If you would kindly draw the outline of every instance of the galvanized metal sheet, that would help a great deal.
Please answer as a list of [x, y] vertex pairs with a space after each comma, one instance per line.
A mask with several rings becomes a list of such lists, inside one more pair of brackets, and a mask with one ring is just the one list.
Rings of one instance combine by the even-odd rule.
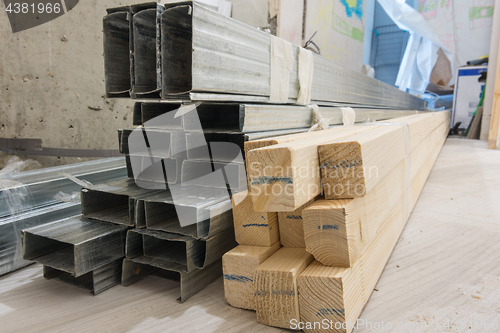
[[46, 279], [52, 279], [64, 282], [82, 288], [89, 290], [91, 294], [96, 295], [112, 287], [121, 283], [123, 261], [123, 257], [115, 261], [100, 267], [79, 277], [76, 277], [64, 271], [58, 270], [48, 266], [43, 266], [43, 274]]
[[[162, 97], [167, 98], [177, 94], [198, 93], [213, 93], [234, 94], [229, 100], [237, 101], [238, 95], [259, 96], [259, 102], [269, 102], [270, 86], [270, 54], [271, 36], [263, 32], [204, 8], [193, 2], [166, 9], [162, 14], [162, 66], [163, 78]], [[357, 103], [401, 107], [412, 109], [423, 109], [425, 102], [386, 84], [349, 69], [314, 53], [314, 72], [312, 88], [312, 101], [331, 101], [347, 103]], [[290, 76], [289, 98], [294, 101], [297, 97], [299, 88], [297, 71], [298, 67], [298, 47], [294, 46], [293, 51], [295, 59]]]
[[126, 253], [127, 258], [133, 258], [139, 256], [143, 256], [178, 265], [178, 270], [183, 271], [190, 272], [197, 269], [201, 269], [215, 261], [221, 258], [223, 254], [236, 246], [234, 235], [234, 230], [231, 228], [222, 231], [207, 239], [197, 239], [192, 237], [159, 231], [144, 229], [132, 229], [127, 232]]
[[[179, 219], [180, 226], [186, 226], [180, 220], [183, 218], [189, 220], [190, 224], [203, 223], [211, 218], [211, 212], [210, 207], [229, 200], [229, 195], [226, 189], [216, 189], [192, 186], [176, 186], [174, 195], [169, 191], [163, 191], [154, 195], [145, 198], [138, 201], [138, 205], [144, 204], [144, 221], [149, 221], [149, 225], [167, 222], [174, 218]], [[139, 226], [147, 223], [142, 223], [138, 222]], [[183, 216], [178, 215], [179, 210]]]
[[168, 232], [193, 237], [199, 239], [206, 239], [226, 229], [233, 227], [233, 219], [230, 199], [205, 208], [209, 212], [210, 218], [194, 224], [186, 226], [181, 226], [173, 207], [171, 211], [164, 211], [166, 214], [161, 214], [151, 213], [146, 216], [145, 222], [148, 229]]
[[135, 212], [135, 205], [137, 200], [145, 198], [158, 192], [157, 190], [145, 189], [136, 185], [134, 179], [124, 179], [122, 180], [85, 188], [81, 192], [81, 200], [82, 214], [86, 217], [103, 221], [130, 226], [134, 226], [136, 221]]
[[103, 32], [105, 76], [106, 94], [109, 97], [128, 97], [131, 88], [130, 69], [129, 46], [130, 25], [128, 19], [129, 11], [129, 7], [122, 7], [121, 10], [112, 10], [103, 18]]
[[180, 296], [177, 300], [182, 303], [210, 284], [222, 275], [222, 260], [220, 259], [214, 262], [203, 269], [199, 269], [189, 272], [183, 271], [178, 265], [164, 262], [163, 261], [149, 258], [142, 256], [132, 258], [125, 258], [123, 262], [122, 285], [128, 286], [150, 274], [154, 273], [165, 278], [176, 281], [180, 283]]
[[125, 256], [124, 250], [127, 227], [91, 220], [82, 216], [78, 216], [22, 230], [23, 240], [23, 259], [32, 260], [42, 264], [68, 273], [76, 277], [80, 276], [118, 259]]
[[46, 207], [32, 210], [24, 213], [20, 213], [0, 219], [0, 275], [5, 274], [33, 263], [30, 261], [23, 260], [23, 248], [21, 238], [21, 230], [49, 223], [58, 220], [81, 214], [80, 203], [61, 203]]

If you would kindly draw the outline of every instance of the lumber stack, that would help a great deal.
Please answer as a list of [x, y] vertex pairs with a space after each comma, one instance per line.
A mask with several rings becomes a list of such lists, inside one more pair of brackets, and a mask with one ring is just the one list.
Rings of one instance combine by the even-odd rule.
[[[321, 175], [325, 182], [325, 194], [331, 198], [352, 198], [363, 195], [375, 186], [380, 178], [387, 174], [424, 135], [423, 131], [432, 131], [443, 122], [444, 117], [434, 113], [397, 118], [392, 121], [393, 125], [389, 122], [367, 126], [363, 125], [328, 129], [324, 132], [313, 132], [301, 135], [297, 140], [278, 144], [249, 151], [247, 155], [247, 172], [249, 180], [249, 187], [256, 211], [293, 211], [312, 199], [321, 194]], [[360, 159], [361, 150], [366, 150], [364, 161]], [[374, 136], [378, 138], [376, 142], [370, 139]], [[375, 169], [379, 172], [369, 172]]]
[[[445, 141], [449, 128], [449, 112], [426, 112], [421, 114], [391, 119], [383, 122], [332, 128], [322, 131], [297, 134], [248, 142], [245, 146], [249, 190], [236, 196], [241, 196], [240, 201], [246, 200], [246, 205], [233, 206], [236, 227], [237, 212], [241, 209], [238, 225], [253, 224], [258, 218], [263, 219], [277, 213], [280, 239], [273, 249], [254, 246], [252, 237], [240, 237], [238, 247], [224, 256], [225, 291], [227, 302], [236, 307], [256, 310], [257, 320], [268, 325], [285, 328], [302, 329], [307, 332], [350, 332], [355, 327], [356, 321], [372, 292], [421, 192], [427, 178]], [[269, 228], [264, 239], [269, 240]]]

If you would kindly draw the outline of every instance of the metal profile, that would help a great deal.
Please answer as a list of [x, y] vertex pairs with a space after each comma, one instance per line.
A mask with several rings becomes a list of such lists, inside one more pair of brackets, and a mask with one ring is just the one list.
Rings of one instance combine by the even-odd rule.
[[181, 226], [174, 209], [164, 214], [159, 214], [152, 212], [145, 216], [145, 225], [148, 229], [168, 232], [192, 237], [198, 239], [207, 239], [225, 230], [233, 227], [233, 219], [230, 199], [207, 207], [206, 209], [209, 213], [209, 218], [200, 222], [186, 226]]
[[[203, 102], [191, 111], [179, 117], [170, 120], [168, 124], [155, 125], [164, 129], [191, 131], [200, 131], [200, 126], [205, 130], [231, 131], [248, 133], [277, 130], [305, 128], [313, 126], [312, 108], [308, 106], [230, 103]], [[179, 103], [160, 103], [136, 102], [134, 109], [134, 125], [142, 125], [158, 116], [178, 109], [183, 105]], [[352, 106], [356, 113], [355, 122], [376, 121], [416, 114], [420, 111], [404, 110], [395, 110], [373, 106], [369, 108], [356, 106]], [[342, 109], [348, 105], [340, 106], [319, 106], [320, 114], [329, 120], [330, 125], [343, 124]]]
[[76, 176], [88, 173], [95, 173], [107, 169], [112, 169], [120, 167], [123, 167], [123, 157], [115, 157], [113, 158], [107, 158], [85, 162], [51, 167], [16, 173], [2, 175], [2, 178], [11, 180], [25, 184], [29, 184], [59, 178], [62, 173], [68, 173]]
[[[203, 129], [207, 130], [234, 131], [248, 133], [266, 131], [305, 128], [313, 126], [313, 113], [312, 108], [308, 106], [286, 105], [246, 104], [227, 104], [203, 103], [197, 108], [197, 112], [187, 113], [184, 118], [184, 131], [196, 131], [200, 122]], [[419, 111], [396, 110], [386, 109], [374, 109], [354, 108], [356, 115], [355, 122], [361, 122], [378, 120], [382, 120], [415, 114]], [[341, 107], [320, 107], [319, 110], [322, 116], [329, 120], [329, 125], [339, 125], [343, 124], [343, 119]], [[197, 115], [199, 119], [191, 119]]]
[[[240, 151], [244, 151], [244, 142], [249, 141], [246, 133], [225, 131], [213, 131], [207, 130], [202, 133], [192, 132], [188, 132], [185, 134], [187, 151], [187, 158], [190, 160], [212, 160], [207, 145], [201, 145], [200, 142], [206, 142], [209, 146], [213, 143], [223, 142], [228, 143], [232, 143], [239, 147]], [[238, 151], [231, 149], [225, 154], [220, 154], [216, 160], [220, 162], [231, 162], [237, 157]], [[263, 135], [273, 136], [273, 132], [267, 132]]]
[[[242, 94], [248, 102], [255, 95], [258, 102], [269, 102], [270, 57], [271, 35], [205, 8], [193, 2], [173, 4], [161, 14], [162, 64], [162, 98], [168, 99], [170, 97], [184, 99], [188, 95], [190, 100], [207, 100], [202, 96], [220, 93], [231, 96], [230, 101], [237, 101]], [[352, 103], [389, 106], [397, 108], [420, 109], [425, 108], [425, 102], [396, 88], [345, 67], [314, 53], [314, 72], [312, 88], [312, 101]], [[295, 60], [290, 77], [289, 102], [295, 103], [299, 88], [297, 71], [298, 67], [297, 57], [299, 48], [294, 45], [293, 50]]]
[[130, 97], [129, 92], [131, 88], [130, 65], [130, 58], [129, 54], [130, 42], [130, 25], [128, 18], [130, 11], [130, 6], [122, 6], [124, 7], [111, 8], [107, 10], [107, 14], [103, 19], [104, 64], [105, 72], [106, 97]]
[[126, 254], [127, 258], [133, 258], [139, 256], [143, 256], [176, 264], [184, 271], [189, 272], [197, 269], [201, 269], [215, 261], [221, 258], [223, 254], [236, 246], [234, 235], [234, 231], [231, 227], [207, 239], [197, 239], [192, 237], [159, 231], [144, 229], [132, 229], [128, 231], [126, 243]]
[[[146, 103], [136, 102], [134, 105], [133, 125], [142, 125], [151, 120], [155, 118], [168, 112], [176, 110], [180, 108], [183, 105], [179, 103]], [[173, 119], [167, 124], [161, 124], [161, 128], [166, 129], [181, 130], [183, 129], [182, 122], [182, 117], [178, 117]]]
[[[229, 195], [227, 189], [215, 189], [191, 186], [177, 186], [174, 188], [175, 196], [171, 194], [171, 190], [163, 191], [143, 199], [138, 200], [137, 205], [137, 211], [142, 208], [145, 215], [137, 214], [137, 226], [143, 226], [169, 222], [174, 218], [179, 218], [177, 212], [181, 211], [184, 218], [193, 224], [197, 222], [205, 223], [213, 217], [210, 207], [229, 200]], [[182, 226], [186, 224], [179, 221]]]
[[[244, 152], [244, 143], [248, 141], [256, 140], [269, 137], [299, 133], [307, 131], [309, 128], [302, 128], [300, 129], [291, 129], [283, 130], [247, 133], [228, 131], [207, 130], [203, 133], [193, 132], [186, 132], [186, 138], [187, 156], [188, 160], [211, 160], [219, 162], [231, 162], [235, 160], [240, 152]], [[226, 142], [227, 150], [214, 149], [214, 147], [220, 146]], [[236, 144], [236, 146], [230, 147], [228, 143]], [[211, 155], [207, 147], [211, 147], [212, 153]], [[214, 156], [213, 151], [217, 151], [217, 156]], [[200, 142], [206, 142], [205, 145], [201, 145]]]
[[165, 261], [177, 264], [181, 266], [183, 271], [191, 271], [203, 265], [205, 254], [205, 243], [194, 238], [163, 232], [144, 229], [132, 229], [127, 232], [126, 253], [127, 257], [132, 258], [141, 255], [151, 258]]
[[[188, 186], [192, 185], [213, 188], [228, 188], [232, 191], [239, 192], [247, 189], [245, 166], [244, 162], [230, 162], [226, 163], [220, 162], [215, 162], [208, 160], [185, 160], [182, 165], [181, 174], [181, 181], [183, 185]], [[212, 177], [204, 177], [219, 169], [223, 170], [225, 177], [225, 183], [220, 183], [216, 181], [219, 179]]]
[[133, 98], [146, 98], [152, 96], [158, 97], [161, 86], [161, 60], [160, 43], [161, 37], [160, 18], [165, 6], [155, 2], [149, 2], [130, 6], [130, 59], [131, 87], [130, 96]]
[[186, 272], [178, 265], [160, 260], [153, 259], [142, 256], [132, 258], [125, 258], [123, 262], [122, 285], [128, 286], [140, 280], [146, 276], [154, 273], [165, 278], [176, 281], [180, 283], [180, 296], [177, 300], [182, 303], [206, 287], [222, 275], [222, 260], [220, 259], [214, 262], [203, 269], [198, 269], [190, 272]]
[[136, 222], [136, 211], [135, 206], [137, 200], [145, 198], [158, 192], [157, 190], [145, 189], [137, 186], [134, 180], [129, 178], [85, 188], [81, 192], [81, 202], [82, 214], [86, 217], [103, 221], [130, 226], [134, 226]]
[[121, 258], [125, 255], [124, 250], [127, 227], [87, 219], [82, 216], [78, 216], [23, 230], [23, 259], [35, 261], [42, 264], [70, 274], [73, 276], [78, 277]]
[[0, 276], [7, 273], [26, 266], [33, 262], [23, 260], [23, 248], [21, 238], [21, 230], [32, 227], [42, 225], [58, 220], [79, 215], [81, 211], [79, 203], [58, 203], [50, 206], [32, 210], [22, 213], [20, 213], [0, 219]]
[[165, 7], [157, 2], [147, 2], [128, 6], [124, 6], [108, 9], [103, 21], [106, 88], [106, 96], [111, 97], [152, 98], [159, 98], [161, 86], [161, 39], [160, 16]]
[[[186, 160], [186, 153], [182, 154], [179, 154], [172, 158], [165, 158], [158, 156], [146, 156], [126, 155], [127, 165], [127, 173], [130, 178], [135, 178], [136, 184], [140, 187], [149, 188], [164, 189], [166, 188], [165, 184], [175, 184], [181, 182], [181, 168], [184, 160]], [[134, 170], [140, 170], [141, 172], [137, 174], [134, 174]], [[166, 174], [165, 170], [169, 170], [168, 177]]]
[[112, 262], [95, 269], [78, 277], [76, 277], [64, 271], [47, 266], [43, 266], [43, 276], [47, 279], [52, 279], [75, 285], [75, 286], [89, 290], [91, 294], [96, 295], [103, 292], [112, 287], [121, 283], [123, 261], [123, 257]]
[[178, 131], [169, 129], [146, 127], [148, 128], [124, 129], [119, 131], [120, 153], [128, 155], [130, 154], [137, 155], [150, 156], [150, 149], [155, 156], [164, 158], [180, 154], [186, 151], [185, 131]]
[[67, 193], [79, 192], [82, 187], [63, 175], [65, 173], [70, 174], [83, 180], [96, 184], [111, 180], [122, 179], [126, 177], [126, 171], [123, 157], [118, 157], [63, 166], [46, 168], [36, 170], [5, 175], [5, 179], [11, 180], [10, 185], [0, 189], [0, 217], [8, 216], [58, 203], [60, 202], [53, 197], [60, 191]]

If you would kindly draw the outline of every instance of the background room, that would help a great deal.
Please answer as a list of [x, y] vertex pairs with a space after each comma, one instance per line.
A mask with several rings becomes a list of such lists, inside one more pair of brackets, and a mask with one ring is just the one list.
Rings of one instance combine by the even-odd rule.
[[6, 331], [214, 331], [399, 332], [498, 331], [500, 289], [498, 203], [500, 148], [500, 11], [495, 0], [169, 0], [142, 2], [136, 0], [3, 0], [0, 8], [0, 317]]

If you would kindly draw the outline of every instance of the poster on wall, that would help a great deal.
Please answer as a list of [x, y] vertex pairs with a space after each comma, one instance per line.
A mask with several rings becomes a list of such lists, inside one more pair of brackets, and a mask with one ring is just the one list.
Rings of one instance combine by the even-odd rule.
[[467, 61], [475, 59], [484, 55], [488, 55], [489, 49], [495, 0], [418, 0], [417, 9], [420, 14], [426, 19], [448, 49], [455, 54], [455, 66], [459, 67], [465, 65]]
[[312, 41], [318, 46], [322, 56], [348, 67], [357, 71], [361, 71], [363, 55], [363, 48], [366, 0], [306, 0], [306, 17], [304, 39], [306, 41], [313, 37]]

